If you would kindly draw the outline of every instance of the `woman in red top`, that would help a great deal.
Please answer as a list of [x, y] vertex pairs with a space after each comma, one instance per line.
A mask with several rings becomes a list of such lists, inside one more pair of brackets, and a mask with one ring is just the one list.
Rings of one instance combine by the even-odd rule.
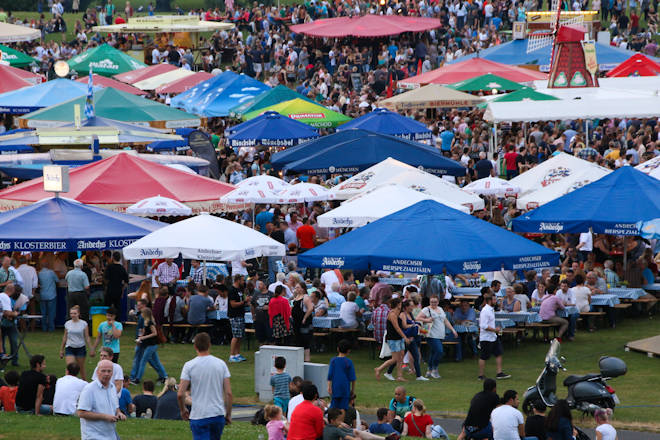
[[277, 285], [275, 289], [274, 295], [271, 299], [268, 305], [268, 311], [273, 337], [276, 341], [278, 345], [285, 345], [286, 339], [294, 333], [290, 326], [291, 312], [291, 308], [287, 299], [281, 295], [283, 294], [285, 288], [281, 285]]
[[431, 417], [425, 413], [424, 403], [418, 399], [413, 402], [412, 408], [412, 412], [407, 413], [404, 419], [404, 427], [401, 436], [417, 437], [431, 439], [432, 435], [431, 431], [433, 425], [433, 421]]

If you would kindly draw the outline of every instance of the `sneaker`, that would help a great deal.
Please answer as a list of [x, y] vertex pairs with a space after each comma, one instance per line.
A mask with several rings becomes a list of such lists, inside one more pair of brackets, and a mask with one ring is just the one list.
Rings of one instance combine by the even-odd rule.
[[167, 379], [167, 377], [160, 377], [162, 378], [158, 378], [157, 382], [161, 384], [164, 384]]
[[418, 381], [429, 381], [429, 379], [423, 376], [420, 376], [415, 379]]
[[497, 373], [496, 378], [501, 380], [503, 379], [507, 379], [511, 378], [511, 375], [507, 374], [503, 372], [499, 372], [501, 373]]
[[484, 376], [478, 376], [478, 380], [481, 381], [485, 380], [484, 379]]
[[129, 384], [132, 385], [139, 385], [140, 383], [140, 381], [136, 379], [131, 379], [130, 381], [129, 379]]
[[241, 361], [247, 361], [247, 358], [246, 358], [240, 354], [236, 355], [236, 357]]
[[391, 375], [393, 374], [387, 373], [386, 372], [383, 376], [387, 379], [391, 381], [395, 381], [395, 378]]
[[237, 363], [241, 362], [240, 358], [239, 358], [236, 356], [230, 356], [229, 358], [229, 362], [232, 363]]
[[434, 370], [431, 375], [432, 378], [437, 379], [441, 379], [441, 376], [439, 374], [437, 370]]
[[425, 377], [430, 378], [432, 376], [432, 372], [431, 370], [427, 370], [427, 373], [426, 371]]

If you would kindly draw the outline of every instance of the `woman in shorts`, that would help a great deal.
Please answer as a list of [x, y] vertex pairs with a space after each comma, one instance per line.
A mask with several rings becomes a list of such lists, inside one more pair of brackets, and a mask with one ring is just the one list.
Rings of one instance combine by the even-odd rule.
[[[80, 308], [76, 305], [71, 308], [69, 314], [71, 319], [65, 323], [65, 328], [60, 351], [60, 358], [64, 358], [67, 365], [74, 362], [78, 364], [80, 368], [81, 379], [86, 380], [85, 361], [87, 353], [87, 346], [92, 347], [92, 344], [89, 335], [87, 322], [80, 319]], [[92, 348], [89, 356], [94, 357], [95, 354]]]

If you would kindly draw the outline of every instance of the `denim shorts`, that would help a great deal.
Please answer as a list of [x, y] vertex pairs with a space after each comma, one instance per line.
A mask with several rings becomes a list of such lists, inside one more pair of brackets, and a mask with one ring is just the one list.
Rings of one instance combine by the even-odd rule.
[[68, 356], [73, 356], [77, 358], [83, 358], [87, 355], [85, 346], [76, 348], [67, 346], [66, 348], [65, 346], [65, 355]]
[[403, 339], [399, 339], [401, 340], [387, 340], [388, 345], [392, 353], [404, 351], [405, 347], [405, 345]]

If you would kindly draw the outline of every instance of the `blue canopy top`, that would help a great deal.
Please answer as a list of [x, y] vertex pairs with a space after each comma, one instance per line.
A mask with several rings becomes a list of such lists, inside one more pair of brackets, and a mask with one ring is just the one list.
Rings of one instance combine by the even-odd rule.
[[171, 152], [186, 151], [190, 149], [188, 145], [188, 139], [182, 140], [170, 140], [156, 141], [151, 143], [146, 146], [147, 151], [159, 153], [162, 152]]
[[230, 146], [235, 147], [261, 145], [265, 146], [290, 147], [319, 137], [318, 131], [307, 124], [292, 119], [275, 112], [265, 112], [264, 114], [236, 126], [232, 128], [232, 134], [228, 136]]
[[[550, 62], [552, 46], [541, 47], [527, 54], [527, 40], [512, 40], [512, 41], [494, 46], [473, 54], [462, 56], [449, 63], [450, 64], [464, 61], [477, 56], [484, 59], [509, 65], [539, 65], [541, 71], [548, 72], [550, 68]], [[599, 66], [599, 70], [604, 71], [611, 70], [619, 64], [632, 56], [635, 52], [608, 45], [602, 44], [595, 42], [596, 56]], [[653, 57], [648, 57], [654, 61], [660, 62], [660, 59]]]
[[7, 154], [13, 154], [32, 153], [36, 151], [33, 147], [26, 145], [0, 145], [0, 154], [4, 155]]
[[40, 109], [46, 107], [52, 106], [87, 94], [88, 85], [66, 79], [56, 79], [28, 87], [19, 89], [2, 94], [0, 94], [0, 113], [23, 114], [29, 113]]
[[347, 129], [356, 128], [363, 129], [378, 133], [390, 135], [410, 140], [420, 140], [431, 139], [433, 133], [425, 125], [415, 120], [383, 108], [377, 108], [371, 112], [344, 124], [337, 128], [337, 131], [342, 131]]
[[503, 267], [511, 270], [540, 268], [557, 265], [559, 256], [556, 252], [499, 227], [431, 200], [424, 200], [348, 233], [299, 255], [298, 262], [301, 267], [340, 268], [360, 270], [378, 270], [424, 274], [440, 274], [444, 269], [453, 274], [499, 270]]
[[166, 225], [160, 222], [115, 212], [101, 208], [87, 206], [73, 200], [62, 198], [50, 198], [38, 202], [32, 205], [0, 213], [0, 247], [7, 251], [73, 251], [119, 249], [148, 234]]
[[221, 74], [200, 83], [187, 91], [176, 96], [171, 101], [171, 106], [184, 109], [188, 112], [207, 117], [224, 117], [229, 115], [231, 108], [250, 99], [271, 88], [261, 82], [243, 74], [237, 74], [227, 70]]
[[[303, 158], [293, 161], [287, 156], [283, 170], [311, 174], [356, 173], [368, 168], [390, 157], [437, 175], [464, 176], [467, 170], [459, 163], [445, 157], [436, 149], [420, 143], [360, 129], [350, 129], [307, 142], [299, 146], [293, 154]], [[278, 153], [272, 156], [281, 164]], [[327, 146], [321, 150], [320, 146]]]
[[645, 174], [629, 166], [624, 166], [597, 180], [543, 205], [513, 220], [513, 230], [523, 232], [568, 233], [581, 233], [593, 228], [593, 232], [614, 235], [639, 235], [638, 222], [660, 218], [660, 180]]

